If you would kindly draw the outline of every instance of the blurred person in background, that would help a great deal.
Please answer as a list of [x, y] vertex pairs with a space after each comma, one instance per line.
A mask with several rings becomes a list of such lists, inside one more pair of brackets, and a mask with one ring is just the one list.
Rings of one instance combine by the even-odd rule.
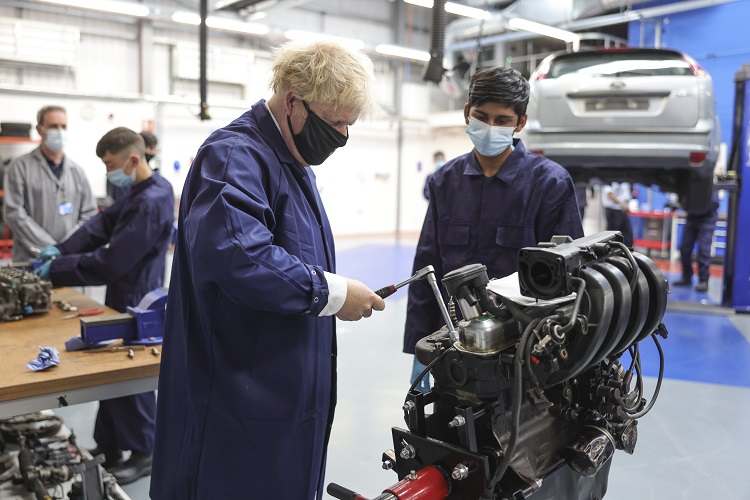
[[602, 204], [605, 209], [605, 214], [608, 231], [618, 231], [622, 234], [624, 244], [631, 249], [633, 245], [633, 231], [631, 222], [629, 216], [629, 203], [632, 198], [632, 192], [630, 184], [626, 182], [614, 182], [609, 185], [603, 185], [601, 190]]
[[428, 185], [430, 177], [438, 170], [445, 165], [445, 154], [441, 151], [435, 151], [433, 154], [433, 172], [426, 177], [423, 192], [425, 199], [429, 200], [429, 194]]
[[698, 281], [695, 290], [701, 292], [708, 292], [708, 281], [710, 276], [711, 248], [718, 215], [719, 202], [718, 193], [714, 192], [709, 210], [705, 212], [687, 212], [679, 249], [682, 269], [682, 278], [672, 283], [675, 286], [693, 286], [693, 249], [697, 246], [696, 256]]
[[64, 149], [68, 141], [67, 114], [63, 107], [51, 105], [41, 108], [38, 113], [36, 129], [41, 138], [41, 146], [30, 153], [14, 159], [7, 171], [3, 183], [5, 220], [10, 226], [14, 240], [12, 258], [14, 262], [27, 262], [37, 258], [40, 250], [65, 240], [90, 218], [97, 214], [98, 210], [87, 179], [84, 170], [65, 154]]

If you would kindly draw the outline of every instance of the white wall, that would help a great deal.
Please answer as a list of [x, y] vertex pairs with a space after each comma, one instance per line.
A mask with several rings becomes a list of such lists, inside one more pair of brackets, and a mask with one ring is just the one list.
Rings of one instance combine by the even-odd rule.
[[95, 196], [105, 196], [105, 168], [95, 153], [95, 145], [104, 133], [118, 126], [125, 126], [137, 131], [141, 129], [141, 119], [153, 118], [153, 105], [145, 103], [113, 101], [105, 102], [59, 96], [51, 97], [43, 96], [8, 94], [0, 92], [0, 122], [24, 122], [32, 125], [32, 138], [40, 139], [34, 128], [36, 124], [36, 113], [42, 107], [49, 104], [61, 105], [67, 109], [69, 140], [65, 154], [79, 164], [86, 173]]
[[[127, 18], [86, 17], [66, 15], [60, 11], [0, 8], [0, 17], [73, 26], [80, 30], [79, 59], [74, 68], [16, 65], [10, 68], [0, 60], [0, 121], [36, 123], [36, 112], [44, 105], [57, 104], [67, 108], [70, 140], [65, 152], [84, 168], [96, 197], [105, 195], [105, 169], [95, 154], [95, 145], [104, 133], [115, 127], [124, 126], [138, 131], [153, 123], [159, 142], [160, 153], [157, 159], [163, 176], [171, 182], [178, 197], [194, 154], [207, 135], [240, 115], [256, 101], [270, 96], [267, 85], [270, 74], [271, 48], [277, 44], [250, 38], [210, 34], [209, 43], [214, 47], [248, 51], [252, 56], [251, 75], [243, 85], [209, 83], [209, 102], [212, 119], [202, 122], [198, 119], [198, 81], [173, 78], [174, 47], [181, 43], [197, 43], [197, 28], [169, 29], [157, 24], [148, 27], [152, 43], [145, 47], [140, 45], [138, 26]], [[429, 123], [430, 96], [435, 89], [420, 82], [397, 82], [396, 62], [375, 59], [377, 96], [384, 110], [393, 111], [397, 85], [401, 86], [404, 120], [401, 126], [402, 148], [399, 156], [399, 126], [396, 118], [383, 118], [353, 125], [350, 142], [316, 170], [320, 189], [336, 234], [376, 234], [419, 231], [427, 204], [421, 193], [425, 178], [432, 170], [432, 152], [440, 148], [449, 157], [466, 152], [470, 144], [458, 122], [459, 128], [433, 128]], [[348, 27], [350, 36], [389, 42], [390, 18], [374, 19], [370, 27], [333, 14], [312, 18], [309, 13], [290, 11], [278, 17], [300, 29], [324, 29], [328, 26]], [[141, 75], [140, 63], [145, 51], [152, 64]], [[353, 7], [346, 1], [339, 5], [342, 12]]]
[[[154, 120], [160, 141], [157, 161], [162, 175], [170, 181], [179, 196], [189, 166], [199, 146], [212, 131], [226, 124], [244, 112], [244, 108], [211, 107], [212, 120], [202, 122], [196, 117], [200, 108], [195, 104], [154, 103], [143, 101], [114, 101], [46, 95], [15, 95], [0, 91], [0, 120], [32, 123], [32, 137], [39, 138], [33, 129], [37, 110], [50, 103], [65, 106], [68, 114], [69, 143], [65, 153], [85, 169], [95, 196], [105, 196], [105, 168], [95, 153], [95, 145], [105, 132], [121, 125], [140, 131], [145, 121]], [[336, 234], [375, 234], [390, 233], [396, 230], [398, 163], [398, 123], [394, 121], [357, 122], [350, 130], [351, 137], [346, 147], [339, 150], [321, 166], [315, 168], [320, 190]], [[470, 143], [461, 126], [450, 128], [433, 128], [424, 123], [411, 121], [402, 125], [401, 189], [400, 230], [407, 232], [420, 230], [427, 204], [422, 195], [425, 177], [433, 171], [432, 153], [440, 148], [450, 158], [469, 151]]]

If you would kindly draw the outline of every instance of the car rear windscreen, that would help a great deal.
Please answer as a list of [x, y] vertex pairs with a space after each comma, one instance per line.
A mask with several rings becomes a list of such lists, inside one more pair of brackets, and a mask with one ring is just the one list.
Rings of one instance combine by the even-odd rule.
[[650, 76], [686, 76], [695, 74], [692, 67], [680, 54], [672, 53], [651, 53], [618, 51], [604, 52], [580, 53], [558, 57], [553, 60], [550, 68], [545, 78], [557, 78], [574, 73], [594, 77], [627, 77]]

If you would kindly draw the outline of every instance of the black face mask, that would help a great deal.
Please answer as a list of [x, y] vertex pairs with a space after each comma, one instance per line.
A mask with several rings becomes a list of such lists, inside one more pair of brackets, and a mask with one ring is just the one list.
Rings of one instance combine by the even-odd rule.
[[145, 158], [147, 163], [151, 161], [151, 159], [153, 159], [155, 155], [153, 154], [145, 153]]
[[288, 124], [293, 137], [294, 144], [302, 158], [311, 165], [319, 165], [329, 157], [336, 149], [345, 145], [349, 137], [340, 133], [319, 117], [311, 110], [306, 101], [301, 100], [308, 113], [308, 117], [301, 131], [297, 134], [293, 133], [289, 114], [287, 117]]

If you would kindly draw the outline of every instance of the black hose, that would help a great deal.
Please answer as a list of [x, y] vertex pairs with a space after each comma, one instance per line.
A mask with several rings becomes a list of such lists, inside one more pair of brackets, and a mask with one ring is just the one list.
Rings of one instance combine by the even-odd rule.
[[631, 357], [631, 362], [629, 367], [625, 375], [625, 380], [626, 384], [630, 384], [632, 378], [632, 374], [635, 366], [636, 360], [636, 352], [635, 348], [637, 344], [633, 344], [628, 348], [628, 352]]
[[440, 83], [444, 72], [443, 63], [445, 48], [445, 28], [447, 15], [445, 9], [445, 0], [434, 0], [433, 4], [432, 15], [430, 56], [428, 63], [423, 67], [422, 78], [425, 81], [430, 81], [434, 83]]
[[632, 370], [634, 369], [636, 373], [636, 388], [635, 390], [636, 398], [633, 406], [629, 406], [623, 397], [619, 398], [618, 403], [622, 409], [628, 413], [637, 412], [643, 392], [643, 378], [640, 361], [640, 352], [638, 348], [638, 344], [634, 344], [630, 353], [632, 357], [632, 361], [631, 366], [625, 378], [625, 382], [628, 386], [632, 377]]
[[621, 242], [611, 242], [611, 245], [615, 246], [623, 251], [626, 257], [630, 263], [633, 269], [633, 273], [631, 277], [629, 285], [632, 293], [633, 292], [634, 294], [637, 284], [640, 270], [629, 248]]
[[498, 295], [499, 298], [502, 304], [506, 306], [511, 312], [514, 318], [522, 322], [527, 324], [533, 321], [534, 317], [525, 312], [518, 304], [514, 303], [511, 299]]
[[643, 416], [649, 412], [653, 406], [658, 396], [663, 378], [664, 368], [664, 354], [657, 337], [655, 334], [650, 334], [653, 340], [659, 353], [660, 360], [660, 364], [659, 373], [655, 390], [650, 402], [649, 403], [646, 408], [645, 408], [640, 412], [629, 415], [633, 419], [637, 419]]
[[452, 351], [456, 351], [456, 347], [450, 347], [444, 351], [437, 357], [426, 366], [426, 367], [415, 380], [409, 389], [409, 394], [413, 391], [423, 378], [436, 363], [444, 357], [447, 353]]
[[522, 400], [523, 388], [523, 380], [522, 376], [523, 368], [523, 358], [522, 354], [525, 350], [534, 327], [533, 321], [526, 328], [521, 338], [514, 361], [514, 382], [511, 393], [511, 408], [510, 437], [502, 460], [498, 466], [491, 480], [485, 493], [488, 497], [492, 497], [492, 492], [505, 473], [512, 459], [518, 439], [520, 423], [520, 412]]
[[[523, 356], [523, 360], [525, 363], [525, 371], [531, 384], [535, 386], [539, 386], [538, 380], [531, 367], [531, 349], [533, 344], [530, 340], [532, 336], [529, 336], [529, 340], [525, 344], [523, 351], [521, 351], [521, 346], [519, 342], [519, 352], [522, 352]], [[540, 318], [535, 320], [526, 327], [531, 329], [531, 333], [534, 333], [536, 328], [541, 322], [545, 320], [549, 321], [552, 318], [550, 317], [544, 319]]]
[[576, 297], [571, 315], [570, 321], [559, 329], [564, 333], [566, 333], [572, 329], [575, 324], [583, 294], [583, 292], [585, 289], [585, 282], [582, 278], [573, 277], [572, 281], [576, 281], [580, 282], [579, 287], [577, 291]]

